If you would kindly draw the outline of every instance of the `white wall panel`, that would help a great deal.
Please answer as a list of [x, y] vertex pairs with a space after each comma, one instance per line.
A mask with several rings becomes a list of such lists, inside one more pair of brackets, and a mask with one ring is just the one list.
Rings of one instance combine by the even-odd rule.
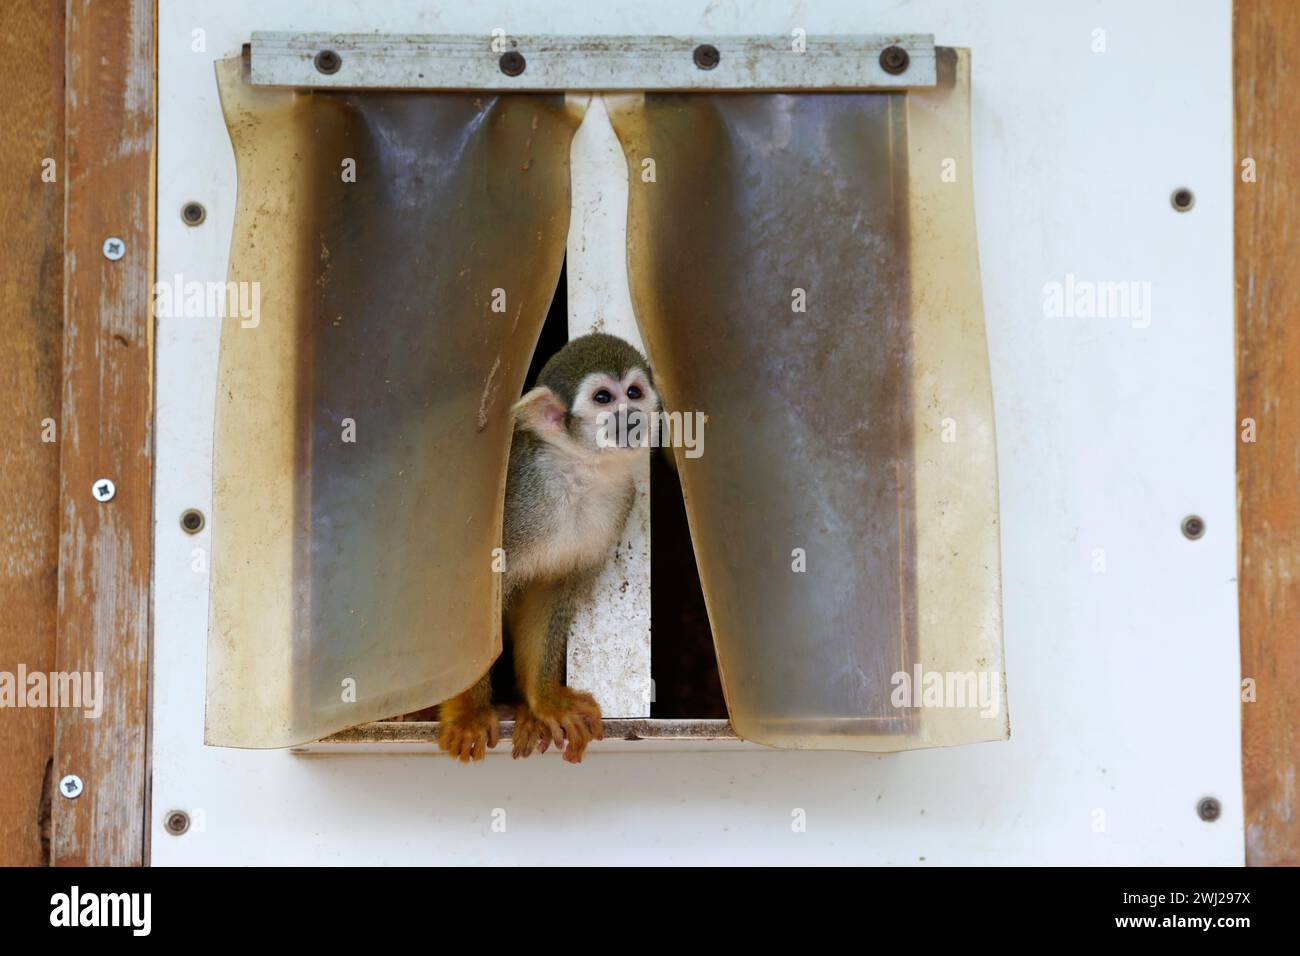
[[[472, 768], [425, 756], [305, 756], [209, 749], [201, 745], [207, 586], [190, 553], [209, 539], [183, 535], [176, 520], [185, 507], [208, 509], [218, 323], [201, 319], [160, 319], [157, 340], [157, 446], [152, 848], [153, 863], [675, 862], [1052, 863], [1239, 864], [1242, 860], [1235, 546], [1230, 1], [974, 2], [967, 0], [788, 2], [673, 0], [633, 5], [576, 0], [567, 4], [177, 0], [159, 5], [158, 275], [223, 279], [234, 206], [235, 170], [213, 83], [212, 60], [236, 53], [253, 30], [509, 33], [841, 33], [934, 32], [937, 43], [973, 49], [976, 206], [999, 441], [1006, 658], [1013, 730], [1010, 742], [888, 756], [777, 752], [593, 753], [577, 768], [555, 759], [490, 759]], [[1150, 282], [1150, 323], [1143, 318], [1053, 318], [1044, 314], [1043, 286], [1075, 280]], [[196, 827], [180, 838], [165, 834], [161, 819], [173, 807], [190, 811]], [[1198, 820], [1194, 805], [1205, 794], [1222, 800], [1224, 815], [1213, 825]], [[188, 229], [177, 212], [191, 198], [208, 206], [207, 223]], [[1183, 184], [1197, 193], [1193, 212], [1174, 213], [1168, 195]], [[1206, 537], [1190, 543], [1178, 526], [1193, 511], [1207, 520]], [[807, 832], [791, 832], [794, 810], [807, 811]], [[491, 830], [494, 809], [506, 811], [506, 833]], [[193, 51], [194, 29], [206, 30], [204, 52]]]

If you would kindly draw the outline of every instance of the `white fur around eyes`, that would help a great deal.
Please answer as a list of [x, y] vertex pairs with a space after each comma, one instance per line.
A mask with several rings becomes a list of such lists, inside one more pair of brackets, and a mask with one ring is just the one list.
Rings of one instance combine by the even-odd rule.
[[[595, 422], [597, 416], [604, 412], [614, 411], [622, 404], [648, 412], [656, 408], [656, 394], [648, 382], [645, 372], [638, 367], [628, 371], [621, 382], [606, 373], [592, 373], [584, 377], [576, 393], [570, 413], [583, 421]], [[610, 390], [615, 400], [603, 405], [594, 401], [593, 396], [602, 387]], [[643, 394], [640, 399], [630, 400], [626, 397], [626, 388], [634, 384], [641, 388]]]

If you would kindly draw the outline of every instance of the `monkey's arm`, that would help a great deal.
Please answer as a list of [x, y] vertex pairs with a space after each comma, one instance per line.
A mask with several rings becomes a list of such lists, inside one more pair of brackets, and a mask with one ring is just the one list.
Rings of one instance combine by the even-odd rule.
[[529, 756], [535, 748], [543, 753], [552, 742], [558, 748], [566, 746], [564, 760], [578, 764], [590, 740], [603, 738], [600, 710], [592, 695], [564, 686], [568, 636], [576, 609], [590, 591], [597, 571], [585, 571], [555, 580], [529, 582], [513, 599], [505, 614], [512, 638], [517, 682], [525, 703], [518, 708], [513, 743], [513, 756]]
[[470, 688], [461, 694], [442, 703], [439, 709], [440, 722], [438, 744], [440, 748], [463, 762], [483, 760], [487, 747], [495, 747], [500, 737], [499, 723], [491, 704], [491, 668]]

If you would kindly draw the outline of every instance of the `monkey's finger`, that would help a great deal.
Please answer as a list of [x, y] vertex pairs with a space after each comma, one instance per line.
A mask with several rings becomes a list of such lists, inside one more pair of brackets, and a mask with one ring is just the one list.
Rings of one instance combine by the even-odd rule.
[[489, 747], [495, 748], [500, 740], [500, 727], [498, 721], [493, 721], [489, 724], [487, 741]]
[[463, 732], [461, 739], [461, 761], [467, 763], [474, 760], [475, 737], [472, 732]]
[[512, 755], [515, 759], [531, 756], [536, 742], [536, 734], [531, 723], [524, 721], [517, 721], [512, 749]]
[[546, 725], [549, 730], [552, 740], [557, 748], [564, 746], [565, 737], [563, 729], [559, 721], [554, 718], [546, 718]]
[[593, 696], [588, 693], [582, 692], [573, 694], [575, 710], [582, 716], [586, 723], [591, 735], [595, 739], [603, 739], [603, 727], [601, 711]]
[[566, 717], [564, 723], [567, 739], [574, 745], [584, 745], [591, 737], [590, 729], [583, 716], [574, 714]]
[[448, 753], [455, 759], [463, 761], [463, 748], [461, 734], [455, 733], [449, 739]]
[[582, 708], [574, 713], [574, 721], [579, 728], [579, 732], [589, 739], [602, 739], [602, 724], [598, 713], [592, 714], [590, 709]]
[[454, 759], [459, 759], [461, 748], [461, 737], [459, 732], [454, 730], [448, 730], [444, 737], [443, 744], [445, 751]]

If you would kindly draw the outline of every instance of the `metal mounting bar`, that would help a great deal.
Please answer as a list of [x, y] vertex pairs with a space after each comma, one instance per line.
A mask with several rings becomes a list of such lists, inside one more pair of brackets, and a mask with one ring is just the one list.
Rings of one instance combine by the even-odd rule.
[[514, 91], [617, 90], [807, 91], [888, 90], [935, 86], [935, 42], [930, 34], [804, 36], [797, 30], [789, 35], [697, 37], [671, 36], [533, 36], [333, 34], [253, 32], [251, 44], [251, 76], [254, 85], [332, 88], [434, 89]]

